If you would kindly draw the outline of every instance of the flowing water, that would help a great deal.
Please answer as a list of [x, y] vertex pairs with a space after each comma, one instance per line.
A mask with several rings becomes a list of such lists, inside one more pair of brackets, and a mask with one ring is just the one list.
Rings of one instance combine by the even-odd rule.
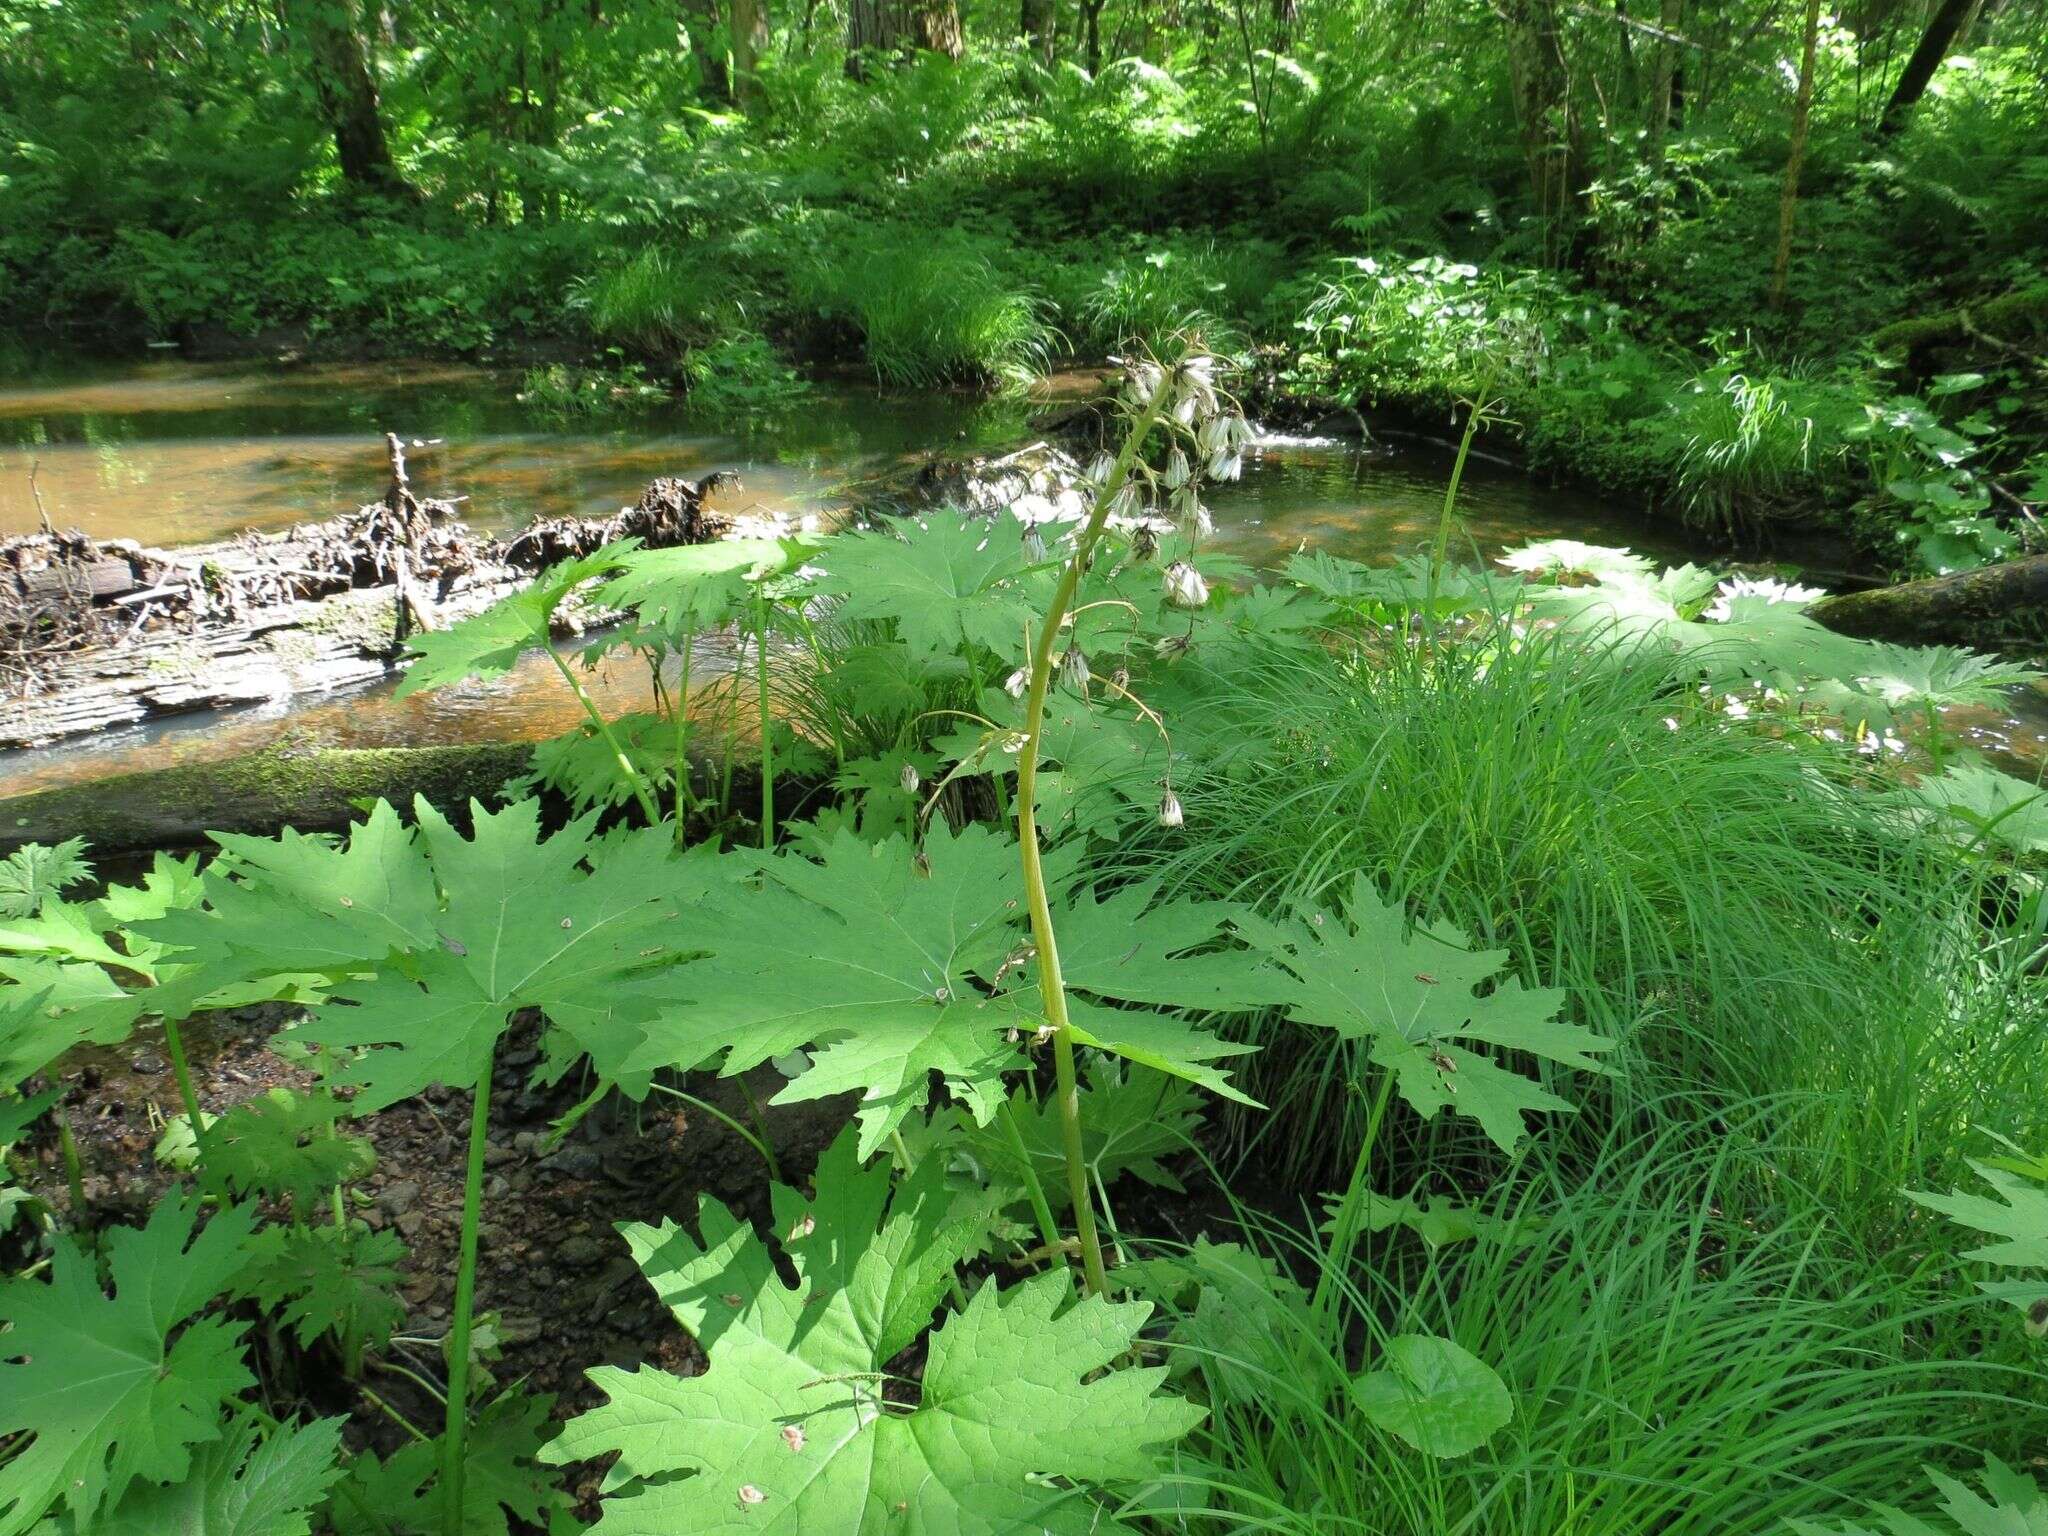
[[[0, 377], [0, 535], [36, 528], [45, 510], [56, 525], [168, 547], [330, 516], [380, 496], [387, 475], [381, 433], [443, 441], [409, 456], [416, 488], [429, 496], [466, 497], [464, 517], [487, 530], [517, 526], [537, 515], [604, 515], [633, 500], [652, 476], [737, 469], [745, 488], [718, 504], [727, 511], [759, 506], [792, 513], [831, 508], [849, 481], [935, 451], [1000, 448], [1025, 436], [1034, 405], [942, 393], [889, 393], [852, 382], [825, 388], [802, 409], [751, 422], [705, 421], [676, 406], [590, 423], [554, 420], [522, 403], [510, 375], [454, 364], [206, 365], [169, 360], [133, 365], [34, 365]], [[0, 755], [0, 795], [252, 750], [288, 732], [309, 744], [363, 746], [546, 737], [580, 717], [544, 660], [508, 678], [396, 701], [388, 685], [356, 694], [168, 720], [50, 749]], [[1214, 503], [1220, 545], [1257, 565], [1274, 565], [1303, 544], [1379, 563], [1427, 548], [1441, 504], [1451, 456], [1439, 445], [1368, 446], [1355, 437], [1273, 438]], [[1510, 467], [1482, 461], [1469, 465], [1458, 502], [1466, 553], [1488, 558], [1507, 545], [1558, 535], [1632, 547], [1660, 559], [1703, 557], [1671, 529], [1581, 490], [1553, 487]], [[2043, 724], [1989, 714], [1976, 726], [1987, 746], [2048, 747]], [[619, 710], [645, 703], [648, 680], [624, 663], [597, 679], [599, 702]]]

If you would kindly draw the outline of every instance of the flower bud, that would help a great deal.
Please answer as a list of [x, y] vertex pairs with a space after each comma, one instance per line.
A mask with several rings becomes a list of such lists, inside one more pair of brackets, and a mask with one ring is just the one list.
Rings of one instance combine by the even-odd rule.
[[1171, 563], [1163, 573], [1163, 593], [1168, 606], [1185, 610], [1196, 610], [1206, 605], [1210, 594], [1207, 583], [1195, 566], [1186, 561], [1177, 560]]
[[1160, 827], [1168, 829], [1179, 829], [1184, 823], [1184, 810], [1182, 804], [1171, 789], [1167, 789], [1162, 797], [1157, 814], [1157, 822]]
[[902, 768], [899, 781], [903, 790], [907, 794], [914, 795], [918, 793], [922, 783], [921, 776], [913, 764], [906, 762]]
[[1111, 501], [1108, 514], [1111, 519], [1135, 517], [1141, 509], [1140, 493], [1134, 481], [1126, 480], [1118, 489]]
[[1022, 541], [1023, 551], [1028, 562], [1035, 564], [1043, 562], [1047, 557], [1047, 549], [1044, 539], [1037, 526], [1035, 524], [1027, 526]]
[[1061, 681], [1067, 686], [1085, 695], [1092, 676], [1086, 654], [1076, 645], [1068, 648], [1063, 655], [1060, 664]]
[[1114, 457], [1106, 452], [1100, 452], [1091, 459], [1084, 472], [1084, 477], [1091, 483], [1099, 487], [1107, 482], [1114, 469], [1115, 463]]

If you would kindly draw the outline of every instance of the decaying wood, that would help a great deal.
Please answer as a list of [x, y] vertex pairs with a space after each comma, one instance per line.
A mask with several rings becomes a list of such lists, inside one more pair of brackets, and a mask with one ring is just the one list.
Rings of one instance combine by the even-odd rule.
[[386, 435], [392, 478], [385, 497], [337, 519], [211, 545], [168, 551], [47, 529], [0, 544], [0, 749], [38, 745], [170, 714], [276, 700], [375, 681], [402, 667], [406, 635], [455, 622], [481, 610], [551, 562], [629, 535], [655, 546], [704, 541], [723, 529], [701, 505], [707, 489], [730, 482], [730, 475], [692, 482], [665, 476], [652, 482], [636, 505], [607, 518], [545, 520], [504, 541], [478, 534], [457, 517], [458, 504], [413, 494], [400, 439]]
[[2038, 555], [1968, 571], [1823, 598], [1806, 610], [1813, 618], [1837, 632], [1863, 638], [1910, 644], [1962, 644], [1985, 650], [2037, 651], [2048, 638], [2048, 555]]

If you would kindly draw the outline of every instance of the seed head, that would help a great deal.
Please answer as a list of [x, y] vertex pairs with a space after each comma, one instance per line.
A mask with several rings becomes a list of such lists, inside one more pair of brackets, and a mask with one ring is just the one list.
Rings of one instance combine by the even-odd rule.
[[1167, 789], [1164, 793], [1158, 809], [1157, 820], [1159, 826], [1168, 829], [1177, 829], [1184, 825], [1184, 810], [1181, 802], [1171, 789]]
[[1174, 561], [1163, 572], [1163, 593], [1168, 606], [1184, 610], [1198, 610], [1207, 604], [1210, 590], [1200, 572], [1191, 564], [1185, 561]]

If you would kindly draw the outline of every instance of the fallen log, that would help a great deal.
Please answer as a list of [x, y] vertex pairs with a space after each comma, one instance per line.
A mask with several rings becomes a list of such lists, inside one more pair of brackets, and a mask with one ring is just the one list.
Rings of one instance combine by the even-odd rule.
[[1962, 572], [1827, 597], [1814, 602], [1806, 611], [1814, 619], [1841, 634], [1906, 644], [1960, 644], [1987, 651], [2033, 651], [2048, 645], [2048, 555], [2037, 555]]
[[[387, 437], [392, 479], [385, 497], [341, 518], [211, 545], [167, 551], [48, 530], [0, 543], [0, 673], [9, 696], [0, 700], [0, 749], [30, 747], [174, 714], [274, 701], [371, 683], [403, 668], [406, 635], [458, 621], [485, 608], [549, 563], [630, 535], [651, 546], [700, 542], [720, 535], [725, 525], [702, 506], [707, 491], [731, 482], [729, 474], [692, 482], [665, 476], [651, 483], [637, 505], [608, 518], [546, 520], [506, 540], [484, 538], [454, 516], [455, 503], [415, 498], [406, 475], [403, 443]], [[567, 609], [564, 632], [574, 632], [580, 617]]]
[[527, 744], [496, 742], [420, 748], [302, 749], [284, 743], [239, 758], [126, 775], [0, 800], [0, 854], [32, 841], [50, 845], [73, 836], [86, 837], [97, 857], [206, 845], [206, 833], [216, 831], [271, 835], [288, 825], [307, 832], [342, 829], [358, 818], [357, 799], [386, 799], [408, 807], [417, 794], [440, 807], [460, 810], [472, 798], [493, 804], [503, 786], [527, 770], [531, 752]]

